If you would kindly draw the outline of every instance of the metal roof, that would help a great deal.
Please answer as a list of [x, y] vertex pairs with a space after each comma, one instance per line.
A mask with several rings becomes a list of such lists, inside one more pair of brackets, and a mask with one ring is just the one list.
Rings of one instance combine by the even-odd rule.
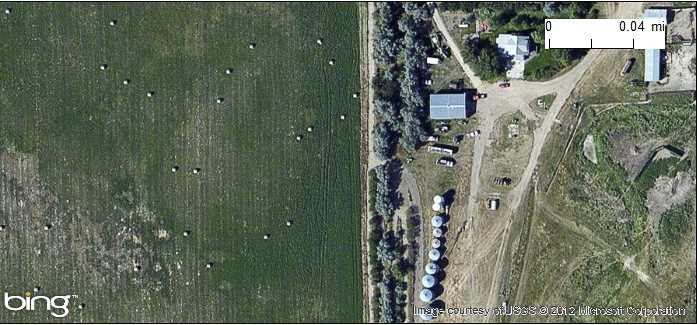
[[644, 79], [648, 82], [654, 82], [660, 80], [660, 55], [661, 49], [645, 49], [645, 75]]
[[665, 9], [645, 9], [644, 12], [644, 16], [645, 18], [658, 19], [666, 19], [667, 17], [667, 10]]
[[[644, 79], [648, 82], [654, 82], [660, 80], [660, 69], [661, 49], [645, 49], [645, 74]], [[667, 9], [645, 9], [644, 14], [645, 18], [662, 19], [667, 19]]]
[[467, 102], [466, 93], [461, 93], [459, 94], [431, 94], [429, 103], [430, 109], [430, 119], [465, 119], [467, 116], [467, 108], [466, 110]]

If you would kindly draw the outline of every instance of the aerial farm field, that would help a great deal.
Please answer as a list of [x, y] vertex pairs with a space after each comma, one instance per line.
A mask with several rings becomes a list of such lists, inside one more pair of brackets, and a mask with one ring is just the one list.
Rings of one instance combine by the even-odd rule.
[[3, 290], [11, 295], [78, 295], [70, 300], [70, 314], [62, 319], [53, 318], [45, 309], [13, 312], [0, 307], [0, 322], [266, 322], [361, 322], [362, 298], [360, 262], [359, 103], [351, 94], [358, 91], [358, 11], [355, 3], [164, 3], [14, 3], [3, 5], [0, 20], [0, 220], [0, 271]]

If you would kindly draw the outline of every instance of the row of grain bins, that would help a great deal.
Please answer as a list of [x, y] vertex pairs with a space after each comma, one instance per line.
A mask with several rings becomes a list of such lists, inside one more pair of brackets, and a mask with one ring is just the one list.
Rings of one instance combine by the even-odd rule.
[[[432, 249], [428, 253], [428, 262], [425, 267], [425, 274], [422, 278], [421, 283], [423, 287], [419, 294], [420, 301], [428, 305], [423, 308], [431, 308], [430, 304], [434, 301], [436, 294], [433, 289], [438, 283], [438, 274], [441, 270], [439, 263], [442, 256], [443, 242], [441, 238], [443, 234], [442, 227], [444, 223], [444, 215], [437, 214], [431, 218], [431, 224], [433, 231]], [[439, 213], [447, 209], [444, 198], [440, 194], [433, 197], [433, 210]], [[421, 320], [431, 320], [434, 316], [427, 314], [420, 314]]]

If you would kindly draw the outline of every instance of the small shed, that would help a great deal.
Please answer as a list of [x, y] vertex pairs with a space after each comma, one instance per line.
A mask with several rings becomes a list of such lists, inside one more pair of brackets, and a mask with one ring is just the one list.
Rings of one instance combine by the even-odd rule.
[[441, 63], [441, 62], [440, 58], [434, 57], [427, 57], [426, 62], [428, 64], [433, 65], [437, 65]]

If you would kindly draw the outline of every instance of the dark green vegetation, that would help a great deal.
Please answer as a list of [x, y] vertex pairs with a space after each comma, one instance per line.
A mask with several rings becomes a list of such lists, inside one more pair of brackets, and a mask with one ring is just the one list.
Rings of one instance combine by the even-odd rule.
[[428, 135], [428, 131], [425, 126], [426, 104], [425, 98], [428, 92], [424, 85], [427, 75], [426, 57], [433, 51], [430, 45], [429, 35], [430, 31], [430, 15], [425, 3], [407, 2], [403, 3], [377, 2], [375, 16], [376, 26], [373, 37], [374, 57], [377, 64], [377, 71], [371, 82], [375, 91], [374, 108], [380, 121], [373, 132], [374, 153], [378, 159], [384, 160], [394, 155], [396, 151], [395, 138], [407, 152], [413, 152], [419, 148]]
[[462, 51], [463, 59], [470, 64], [470, 66], [479, 77], [484, 80], [488, 80], [492, 81], [501, 78], [505, 77], [506, 59], [499, 54], [499, 50], [495, 42], [494, 42], [489, 39], [479, 38], [475, 38], [468, 41], [463, 47]]
[[[685, 308], [686, 316], [655, 316], [647, 318], [635, 316], [574, 316], [537, 319], [556, 322], [695, 322], [695, 304], [695, 200], [694, 193], [695, 107], [684, 99], [690, 93], [654, 94], [652, 104], [619, 106], [595, 115], [591, 109], [586, 109], [568, 153], [564, 156], [565, 142], [552, 143], [542, 155], [552, 155], [557, 158], [543, 161], [534, 212], [524, 224], [530, 224], [529, 237], [524, 229], [522, 239], [528, 247], [524, 268], [510, 304], [585, 305], [593, 307], [636, 306]], [[566, 109], [561, 116], [563, 125], [570, 125], [554, 136], [569, 138], [579, 114]], [[598, 160], [597, 166], [583, 156], [583, 143], [587, 134], [593, 134]], [[661, 149], [661, 145], [671, 145], [686, 152], [684, 156], [672, 155], [652, 159], [654, 149]], [[559, 171], [548, 190], [549, 174], [560, 161]], [[645, 166], [640, 174], [632, 166]]]
[[[496, 39], [499, 34], [511, 34], [531, 36], [534, 43], [531, 48], [539, 47], [539, 54], [526, 63], [525, 72], [525, 78], [531, 80], [544, 80], [549, 79], [585, 55], [586, 50], [570, 49], [545, 49], [544, 38], [544, 19], [550, 18], [559, 19], [597, 18], [598, 12], [593, 8], [594, 2], [445, 2], [441, 4], [441, 10], [459, 10], [472, 14], [479, 20], [486, 20], [491, 29], [491, 33], [481, 34], [479, 41], [471, 41], [463, 45], [463, 57], [481, 78], [487, 80], [494, 80], [505, 77], [505, 65], [492, 57], [498, 53], [492, 50], [497, 48]], [[471, 53], [482, 53], [483, 56], [471, 55]]]
[[[74, 294], [66, 322], [361, 322], [362, 297], [360, 264], [359, 104], [350, 94], [358, 90], [358, 11], [354, 3], [279, 4], [275, 3], [80, 3], [70, 4], [14, 3], [12, 14], [0, 16], [3, 39], [0, 49], [0, 159], [0, 223], [8, 225], [0, 235], [0, 271], [3, 275], [3, 291], [20, 295], [38, 285], [45, 296]], [[56, 322], [45, 310], [13, 312], [0, 308], [0, 322]], [[305, 134], [301, 142], [294, 140], [297, 133]], [[175, 164], [182, 168], [175, 174], [170, 170]], [[203, 170], [197, 176], [191, 172], [197, 166]], [[49, 232], [42, 229], [47, 222], [53, 226]]]

